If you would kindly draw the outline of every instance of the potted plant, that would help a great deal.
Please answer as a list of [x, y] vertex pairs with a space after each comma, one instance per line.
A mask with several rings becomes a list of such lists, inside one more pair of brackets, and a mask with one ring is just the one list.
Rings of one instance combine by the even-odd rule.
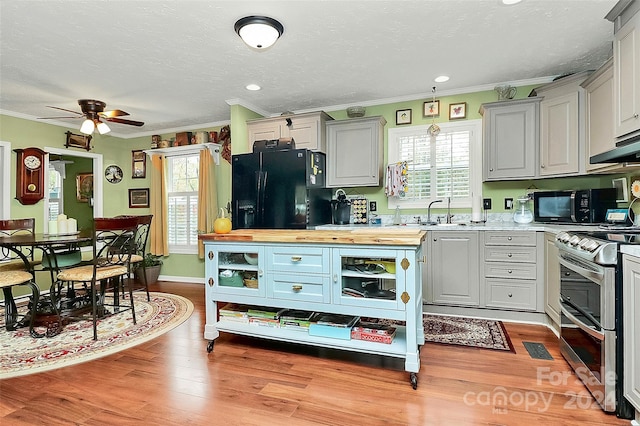
[[159, 276], [161, 267], [163, 263], [162, 256], [147, 253], [139, 264], [135, 271], [136, 280], [140, 282], [144, 282], [143, 276], [141, 275], [143, 272], [143, 266], [146, 270], [147, 284], [151, 284], [157, 281]]

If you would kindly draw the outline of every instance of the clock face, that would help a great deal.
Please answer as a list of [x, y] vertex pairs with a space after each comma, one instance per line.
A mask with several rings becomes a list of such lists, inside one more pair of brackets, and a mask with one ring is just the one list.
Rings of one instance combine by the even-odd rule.
[[123, 176], [123, 172], [121, 168], [119, 166], [115, 165], [109, 165], [105, 170], [105, 177], [109, 183], [118, 183], [122, 180]]
[[33, 170], [37, 169], [40, 167], [41, 163], [40, 159], [35, 156], [31, 155], [24, 157], [24, 164], [28, 169]]

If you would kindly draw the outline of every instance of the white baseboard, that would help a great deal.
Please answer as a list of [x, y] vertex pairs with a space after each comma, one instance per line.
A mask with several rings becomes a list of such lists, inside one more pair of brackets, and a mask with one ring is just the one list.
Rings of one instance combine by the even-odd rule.
[[204, 286], [205, 281], [204, 277], [192, 277], [176, 276], [160, 275], [158, 279], [160, 281], [171, 281], [187, 283], [203, 284]]

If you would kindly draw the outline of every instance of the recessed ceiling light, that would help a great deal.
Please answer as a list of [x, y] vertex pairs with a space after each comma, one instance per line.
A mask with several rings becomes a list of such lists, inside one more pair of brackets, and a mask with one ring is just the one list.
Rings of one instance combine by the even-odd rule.
[[434, 81], [438, 83], [442, 83], [447, 81], [451, 78], [447, 77], [449, 76], [443, 75], [435, 78]]
[[255, 84], [248, 84], [246, 87], [246, 89], [252, 91], [256, 91], [261, 90], [261, 87], [259, 85]]
[[521, 2], [523, 0], [502, 0], [502, 3], [505, 5], [513, 5]]

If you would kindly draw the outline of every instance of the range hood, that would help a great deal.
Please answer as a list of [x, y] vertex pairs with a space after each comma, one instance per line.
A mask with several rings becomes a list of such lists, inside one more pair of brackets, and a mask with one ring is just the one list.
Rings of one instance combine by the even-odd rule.
[[590, 157], [590, 164], [611, 163], [640, 163], [640, 135], [632, 138], [616, 143], [616, 148]]

